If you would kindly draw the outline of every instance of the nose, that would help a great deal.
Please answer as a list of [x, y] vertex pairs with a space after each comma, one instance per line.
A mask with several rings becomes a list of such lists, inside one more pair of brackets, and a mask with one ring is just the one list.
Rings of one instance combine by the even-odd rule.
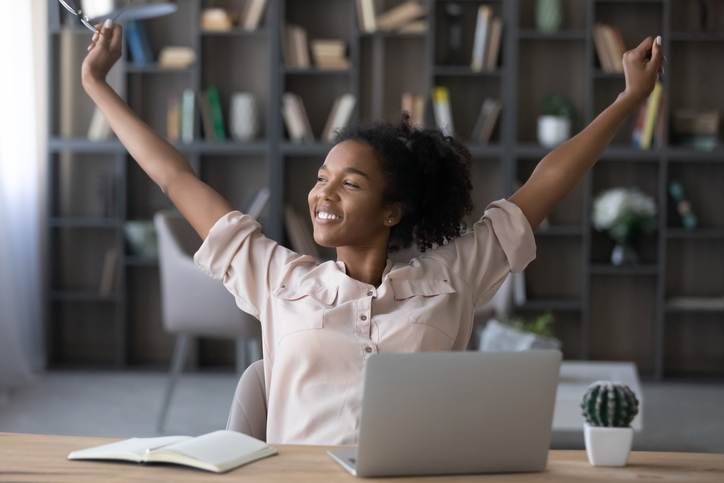
[[333, 183], [328, 183], [319, 189], [317, 195], [318, 199], [326, 200], [333, 199], [335, 191], [334, 190]]

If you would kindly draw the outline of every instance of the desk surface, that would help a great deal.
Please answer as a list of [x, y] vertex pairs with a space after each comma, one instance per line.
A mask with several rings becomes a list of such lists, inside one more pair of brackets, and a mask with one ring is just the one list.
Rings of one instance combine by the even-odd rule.
[[[280, 454], [222, 474], [216, 474], [181, 466], [169, 465], [140, 465], [132, 463], [81, 461], [69, 461], [66, 456], [72, 451], [117, 441], [117, 439], [0, 433], [0, 482], [71, 482], [75, 483], [108, 481], [121, 482], [165, 481], [182, 482], [200, 481], [219, 482], [231, 481], [270, 482], [314, 482], [371, 481], [375, 482], [396, 481], [405, 483], [451, 481], [450, 477], [405, 478], [364, 480], [355, 478], [326, 454], [327, 446], [274, 445]], [[631, 452], [628, 466], [621, 468], [591, 467], [584, 451], [562, 451], [552, 450], [549, 454], [547, 469], [541, 473], [458, 476], [454, 481], [517, 482], [540, 481], [565, 482], [627, 480], [649, 480], [699, 482], [724, 482], [724, 454]]]

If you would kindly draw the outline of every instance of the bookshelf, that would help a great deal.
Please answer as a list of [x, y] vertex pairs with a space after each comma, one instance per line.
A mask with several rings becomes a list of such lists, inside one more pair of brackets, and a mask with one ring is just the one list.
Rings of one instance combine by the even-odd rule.
[[[549, 150], [537, 144], [536, 121], [546, 94], [565, 94], [574, 104], [573, 135], [590, 123], [624, 89], [624, 75], [602, 72], [592, 36], [596, 21], [619, 26], [628, 50], [648, 36], [661, 35], [668, 60], [662, 81], [671, 109], [715, 107], [724, 113], [724, 101], [716, 83], [724, 74], [724, 64], [710, 61], [724, 56], [724, 6], [711, 1], [708, 30], [700, 33], [698, 3], [685, 0], [562, 0], [563, 23], [557, 33], [539, 33], [535, 26], [535, 0], [427, 0], [429, 28], [424, 33], [364, 32], [359, 28], [355, 0], [270, 0], [256, 31], [207, 32], [200, 29], [200, 10], [212, 7], [242, 9], [243, 0], [179, 0], [177, 14], [147, 21], [156, 55], [162, 45], [185, 45], [195, 49], [199, 61], [188, 68], [169, 71], [155, 65], [139, 68], [124, 58], [110, 80], [136, 113], [161, 133], [165, 133], [166, 96], [171, 90], [218, 88], [226, 116], [231, 92], [254, 92], [263, 125], [256, 141], [209, 143], [202, 140], [200, 119], [196, 120], [194, 143], [176, 145], [203, 179], [239, 208], [248, 190], [268, 185], [271, 201], [260, 219], [265, 235], [288, 245], [283, 216], [285, 203], [306, 215], [306, 195], [331, 145], [318, 140], [335, 98], [348, 92], [358, 99], [351, 119], [390, 118], [399, 112], [402, 92], [427, 96], [425, 125], [433, 125], [429, 93], [434, 85], [448, 86], [456, 131], [468, 140], [485, 97], [500, 97], [504, 106], [489, 144], [468, 143], [473, 158], [474, 211], [469, 221], [479, 218], [488, 202], [512, 195], [514, 182], [524, 182]], [[724, 295], [724, 194], [724, 150], [696, 151], [667, 142], [657, 150], [632, 149], [630, 119], [583, 182], [550, 214], [551, 227], [535, 231], [539, 257], [526, 269], [528, 302], [515, 310], [523, 316], [553, 310], [566, 359], [635, 360], [643, 376], [658, 379], [724, 375], [724, 309], [698, 309], [670, 302], [678, 297], [712, 297]], [[123, 229], [127, 220], [150, 220], [154, 212], [171, 204], [116, 140], [93, 143], [84, 139], [93, 106], [80, 87], [79, 71], [90, 35], [78, 26], [65, 26], [57, 0], [48, 0], [51, 110], [48, 151], [48, 261], [48, 354], [53, 366], [166, 367], [174, 342], [161, 328], [157, 261], [125, 253]], [[656, 198], [660, 214], [658, 231], [641, 239], [642, 266], [617, 268], [608, 264], [612, 242], [591, 227], [590, 210], [596, 193], [618, 185], [636, 186]], [[309, 39], [332, 38], [347, 42], [350, 69], [332, 70], [285, 68], [280, 36], [286, 21], [305, 27]], [[487, 4], [505, 22], [497, 69], [475, 73], [469, 68], [478, 5]], [[290, 142], [281, 114], [283, 92], [294, 92], [303, 99], [316, 141], [310, 145]], [[682, 181], [699, 217], [700, 229], [686, 232], [678, 221], [666, 188], [672, 178]], [[199, 365], [233, 367], [233, 344], [204, 339], [197, 344], [193, 360]], [[462, 61], [448, 64], [446, 8], [452, 2], [462, 9]], [[97, 286], [107, 249], [120, 251], [115, 289], [110, 295], [99, 295]], [[115, 189], [113, 212], [100, 213], [96, 185], [103, 176], [113, 176]], [[61, 115], [60, 79], [77, 87], [71, 123]], [[400, 4], [402, 0], [375, 0], [378, 13]], [[322, 250], [323, 257], [334, 257], [334, 251]], [[63, 187], [75, 188], [69, 198]]]

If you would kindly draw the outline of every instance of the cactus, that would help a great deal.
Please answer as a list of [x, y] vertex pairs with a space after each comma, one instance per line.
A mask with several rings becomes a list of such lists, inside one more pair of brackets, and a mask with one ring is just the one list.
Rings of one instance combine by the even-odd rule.
[[636, 414], [638, 414], [638, 401], [634, 393], [625, 385], [609, 381], [598, 381], [589, 386], [581, 404], [583, 415], [588, 423], [593, 426], [614, 427], [628, 427]]

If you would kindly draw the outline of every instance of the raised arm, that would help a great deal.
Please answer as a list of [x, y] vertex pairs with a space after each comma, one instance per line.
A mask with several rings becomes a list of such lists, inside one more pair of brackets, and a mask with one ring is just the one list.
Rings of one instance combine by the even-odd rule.
[[102, 35], [95, 34], [87, 56], [82, 65], [82, 80], [84, 88], [95, 103], [122, 143], [141, 167], [160, 187], [204, 240], [213, 226], [222, 216], [233, 210], [229, 203], [217, 192], [197, 178], [190, 165], [183, 155], [137, 116], [105, 80], [110, 68], [121, 58], [122, 38], [122, 29], [120, 25], [108, 23], [95, 26], [101, 31]]
[[540, 161], [528, 181], [508, 199], [519, 207], [525, 215], [533, 229], [537, 228], [543, 220], [563, 198], [567, 196], [599, 158], [611, 141], [614, 135], [626, 118], [634, 112], [647, 98], [653, 90], [659, 73], [663, 73], [662, 65], [664, 58], [659, 36], [656, 41], [652, 37], [648, 37], [636, 48], [624, 54], [623, 59], [626, 87], [613, 104], [596, 117], [584, 130], [551, 152]]

